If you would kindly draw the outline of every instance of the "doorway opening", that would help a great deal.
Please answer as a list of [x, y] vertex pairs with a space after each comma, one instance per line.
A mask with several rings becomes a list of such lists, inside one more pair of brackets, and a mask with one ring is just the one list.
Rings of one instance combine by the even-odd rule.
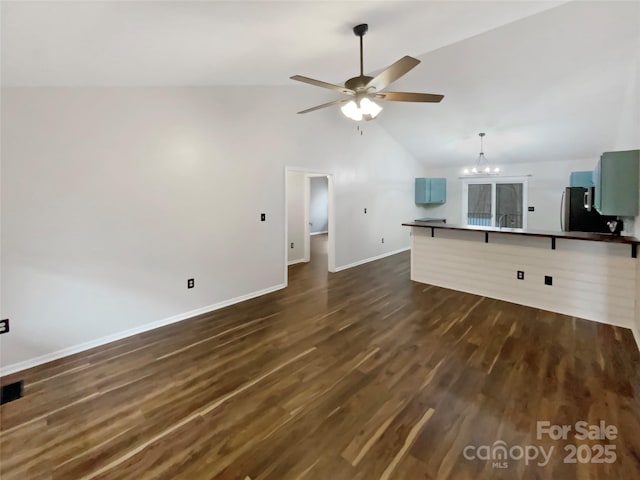
[[288, 284], [288, 266], [300, 263], [324, 263], [314, 266], [330, 272], [335, 272], [335, 244], [334, 235], [335, 215], [333, 185], [333, 175], [328, 173], [311, 171], [301, 168], [285, 167], [285, 284]]

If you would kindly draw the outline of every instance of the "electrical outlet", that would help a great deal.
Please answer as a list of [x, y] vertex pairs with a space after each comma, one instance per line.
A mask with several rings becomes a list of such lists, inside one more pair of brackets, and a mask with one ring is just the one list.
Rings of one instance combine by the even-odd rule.
[[266, 215], [265, 213], [261, 213], [261, 220], [262, 222], [266, 221]]
[[195, 284], [195, 279], [193, 278], [191, 278], [187, 280], [187, 288], [189, 289], [194, 288]]
[[367, 212], [367, 208], [364, 208], [364, 214], [368, 213]]
[[520, 280], [524, 280], [524, 271], [517, 271], [517, 279]]
[[4, 320], [0, 320], [0, 334], [8, 333], [10, 331], [9, 324], [9, 319], [2, 319]]
[[291, 242], [290, 247], [292, 250], [294, 247], [294, 242]]
[[384, 238], [381, 238], [381, 243], [384, 244]]
[[545, 275], [544, 280], [544, 284], [547, 285], [551, 286], [553, 283], [553, 281], [552, 276], [549, 276]]
[[535, 211], [535, 207], [533, 206], [529, 206], [528, 209], [529, 212], [533, 212]]

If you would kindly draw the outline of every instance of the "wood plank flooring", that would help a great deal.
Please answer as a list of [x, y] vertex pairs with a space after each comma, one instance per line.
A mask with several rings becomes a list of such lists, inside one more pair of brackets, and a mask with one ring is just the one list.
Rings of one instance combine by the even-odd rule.
[[[26, 397], [0, 407], [0, 476], [2, 480], [47, 479], [82, 480], [165, 479], [293, 480], [534, 479], [640, 479], [640, 355], [628, 330], [409, 281], [409, 253], [404, 253], [335, 274], [327, 274], [323, 237], [313, 237], [312, 263], [290, 266], [290, 286], [284, 290], [88, 351], [2, 379], [3, 384], [23, 377]], [[509, 447], [532, 445], [555, 449], [546, 466], [511, 458], [504, 469], [489, 460], [464, 458], [465, 446], [492, 446], [501, 439]], [[570, 426], [582, 420], [595, 424], [602, 420], [619, 428], [616, 440], [536, 439], [537, 420]], [[614, 444], [615, 463], [564, 463], [567, 444], [583, 445]]]

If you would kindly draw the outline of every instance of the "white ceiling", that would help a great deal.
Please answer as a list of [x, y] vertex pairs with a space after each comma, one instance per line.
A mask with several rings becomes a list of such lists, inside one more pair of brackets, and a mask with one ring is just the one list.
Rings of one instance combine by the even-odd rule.
[[431, 165], [474, 165], [480, 146], [478, 132], [486, 132], [485, 152], [488, 159], [499, 164], [591, 158], [596, 162], [603, 151], [640, 148], [640, 2], [604, 2], [568, 3], [567, 4], [421, 56], [421, 71], [410, 73], [393, 85], [393, 89], [446, 94], [442, 103], [433, 105], [387, 103], [378, 119], [392, 135], [420, 160]]
[[[415, 156], [429, 165], [465, 164], [474, 161], [478, 151], [478, 131], [486, 131], [485, 151], [489, 159], [501, 163], [597, 157], [604, 149], [640, 146], [640, 2], [591, 1], [587, 2], [441, 1], [424, 2], [383, 1], [207, 2], [175, 1], [130, 2], [126, 1], [3, 2], [1, 21], [2, 86], [85, 86], [288, 85], [308, 92], [309, 102], [300, 109], [327, 101], [333, 94], [310, 86], [293, 84], [287, 77], [300, 74], [339, 84], [358, 73], [358, 42], [351, 29], [356, 23], [367, 22], [371, 28], [365, 39], [365, 71], [379, 70], [407, 53], [424, 61], [390, 89], [446, 94], [442, 104], [387, 103], [377, 120]], [[318, 111], [307, 115], [328, 115], [332, 112]]]
[[416, 56], [549, 8], [563, 2], [415, 1], [292, 1], [286, 2], [264, 1], [251, 2], [235, 1], [81, 1], [2, 1], [2, 85], [58, 86], [271, 85], [291, 84], [289, 78], [293, 73], [319, 77], [331, 82], [341, 82], [358, 73], [358, 41], [351, 28], [358, 23], [369, 23], [370, 29], [365, 39], [365, 69], [372, 70], [383, 68], [407, 53]]

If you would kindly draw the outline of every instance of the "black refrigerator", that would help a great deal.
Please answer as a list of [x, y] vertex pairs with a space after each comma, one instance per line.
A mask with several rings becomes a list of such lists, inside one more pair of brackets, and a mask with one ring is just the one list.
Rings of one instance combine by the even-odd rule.
[[577, 231], [588, 232], [611, 233], [607, 222], [617, 219], [615, 216], [604, 216], [598, 213], [593, 206], [593, 187], [589, 188], [579, 187], [567, 187], [562, 197], [561, 206], [561, 226], [563, 231]]

